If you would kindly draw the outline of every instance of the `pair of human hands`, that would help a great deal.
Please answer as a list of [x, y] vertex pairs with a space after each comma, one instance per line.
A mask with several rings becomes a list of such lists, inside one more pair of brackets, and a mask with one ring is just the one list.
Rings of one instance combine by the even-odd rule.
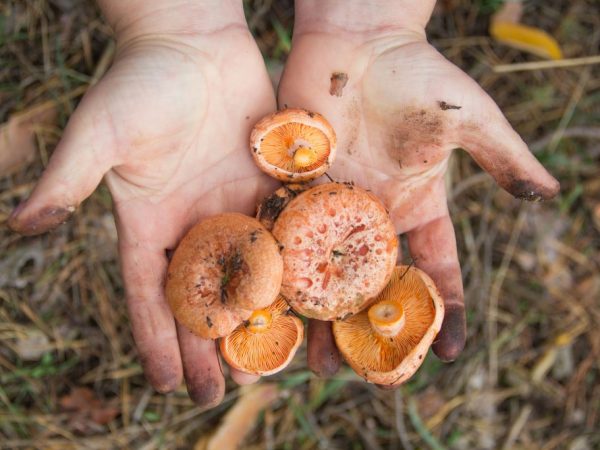
[[[248, 150], [249, 131], [259, 119], [281, 107], [299, 107], [322, 113], [336, 129], [339, 154], [329, 174], [336, 180], [351, 181], [376, 193], [385, 203], [399, 234], [407, 234], [412, 259], [434, 279], [446, 303], [446, 316], [433, 350], [442, 360], [454, 360], [464, 347], [466, 332], [462, 282], [453, 228], [447, 209], [444, 175], [452, 148], [462, 147], [511, 194], [526, 199], [550, 198], [558, 192], [558, 183], [541, 167], [486, 92], [427, 43], [424, 31], [434, 2], [382, 1], [377, 8], [359, 1], [297, 0], [293, 45], [279, 88], [277, 102], [260, 53], [246, 25], [240, 1], [121, 2], [104, 0], [100, 4], [117, 34], [117, 53], [112, 67], [98, 84], [90, 88], [70, 120], [48, 166], [28, 200], [10, 216], [9, 225], [21, 234], [39, 234], [61, 223], [105, 179], [113, 197], [123, 277], [133, 334], [148, 381], [161, 393], [176, 389], [184, 375], [191, 398], [200, 405], [213, 406], [221, 402], [225, 383], [214, 342], [201, 339], [176, 323], [164, 296], [164, 279], [168, 263], [166, 250], [174, 249], [185, 232], [202, 218], [224, 211], [237, 211], [252, 215], [258, 200], [275, 189], [278, 184], [257, 169]], [[332, 375], [340, 363], [328, 322], [310, 321], [308, 335], [308, 364], [319, 375]], [[256, 381], [256, 377], [231, 369], [231, 377], [240, 384]]]

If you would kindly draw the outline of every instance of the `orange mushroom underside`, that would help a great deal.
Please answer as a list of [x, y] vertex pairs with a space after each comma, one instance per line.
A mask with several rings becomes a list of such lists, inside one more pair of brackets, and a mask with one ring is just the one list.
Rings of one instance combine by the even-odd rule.
[[307, 181], [322, 175], [332, 163], [336, 153], [336, 139], [334, 130], [328, 122], [321, 115], [301, 109], [285, 109], [262, 119], [256, 124], [251, 134], [250, 143], [253, 157], [258, 167], [266, 173], [273, 177], [283, 181]]
[[443, 302], [429, 277], [421, 271], [413, 267], [400, 266], [395, 269], [389, 284], [370, 307], [345, 320], [333, 322], [333, 330], [337, 346], [350, 366], [360, 375], [369, 381], [381, 384], [394, 384], [406, 381], [417, 369], [424, 359], [431, 344], [441, 325], [443, 317]]
[[298, 122], [285, 124], [273, 129], [264, 136], [261, 145], [261, 153], [267, 162], [289, 172], [307, 172], [315, 169], [325, 163], [329, 155], [330, 149], [329, 139], [321, 130]]
[[229, 336], [221, 339], [220, 347], [222, 355], [231, 366], [244, 372], [260, 375], [269, 375], [279, 371], [286, 367], [293, 357], [303, 338], [303, 325], [301, 320], [291, 312], [290, 308], [286, 301], [280, 296], [272, 305], [267, 308], [253, 312], [249, 319], [232, 332]]

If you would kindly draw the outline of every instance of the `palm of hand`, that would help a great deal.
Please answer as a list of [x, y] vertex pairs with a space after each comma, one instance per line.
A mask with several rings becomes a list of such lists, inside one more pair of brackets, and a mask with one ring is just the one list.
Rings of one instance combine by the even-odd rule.
[[250, 128], [260, 118], [275, 109], [273, 90], [259, 52], [246, 27], [229, 27], [208, 36], [151, 37], [130, 41], [119, 47], [114, 64], [102, 80], [88, 92], [71, 119], [46, 171], [21, 213], [12, 219], [11, 227], [26, 233], [33, 223], [33, 232], [38, 232], [64, 219], [60, 212], [78, 204], [93, 191], [104, 175], [113, 197], [119, 237], [119, 250], [132, 330], [146, 374], [153, 386], [161, 391], [173, 390], [180, 384], [183, 368], [191, 395], [200, 404], [218, 403], [223, 394], [224, 384], [213, 342], [201, 340], [176, 324], [165, 299], [163, 282], [168, 262], [165, 250], [174, 248], [186, 230], [203, 217], [225, 211], [236, 211], [252, 214], [257, 200], [274, 188], [275, 182], [260, 172], [253, 163], [248, 147]]
[[[446, 60], [419, 35], [390, 36], [357, 43], [353, 37], [321, 33], [297, 35], [280, 87], [278, 103], [292, 107], [302, 107], [323, 114], [334, 126], [338, 139], [338, 158], [329, 173], [334, 179], [354, 182], [373, 191], [384, 201], [399, 233], [407, 233], [411, 254], [416, 264], [432, 276], [445, 300], [447, 312], [443, 327], [433, 350], [443, 359], [452, 360], [460, 353], [466, 339], [462, 283], [453, 228], [448, 214], [444, 176], [452, 149], [462, 146], [513, 195], [524, 198], [548, 198], [557, 192], [557, 184], [528, 151], [524, 143], [512, 129], [496, 105], [474, 81]], [[306, 64], [310, 60], [319, 64]]]

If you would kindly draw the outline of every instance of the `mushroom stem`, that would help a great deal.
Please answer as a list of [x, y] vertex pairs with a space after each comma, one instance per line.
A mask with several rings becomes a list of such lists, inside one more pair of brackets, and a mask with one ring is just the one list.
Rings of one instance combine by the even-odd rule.
[[248, 331], [252, 333], [261, 333], [266, 331], [270, 328], [272, 320], [272, 314], [266, 309], [261, 309], [253, 312], [246, 324]]
[[314, 163], [316, 159], [314, 153], [311, 149], [307, 147], [301, 146], [294, 151], [293, 158], [295, 166], [302, 168], [309, 166]]
[[401, 331], [405, 324], [405, 316], [403, 308], [398, 302], [392, 301], [382, 301], [370, 307], [368, 311], [368, 318], [373, 329], [382, 336], [387, 337], [394, 337]]

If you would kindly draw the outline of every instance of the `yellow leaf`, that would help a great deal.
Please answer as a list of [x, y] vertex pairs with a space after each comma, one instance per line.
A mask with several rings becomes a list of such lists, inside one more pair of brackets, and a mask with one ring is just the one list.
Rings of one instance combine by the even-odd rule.
[[490, 33], [494, 39], [512, 47], [526, 51], [544, 58], [555, 59], [562, 59], [562, 52], [557, 41], [547, 33], [537, 28], [516, 23], [512, 23], [500, 21], [493, 21], [490, 27]]

